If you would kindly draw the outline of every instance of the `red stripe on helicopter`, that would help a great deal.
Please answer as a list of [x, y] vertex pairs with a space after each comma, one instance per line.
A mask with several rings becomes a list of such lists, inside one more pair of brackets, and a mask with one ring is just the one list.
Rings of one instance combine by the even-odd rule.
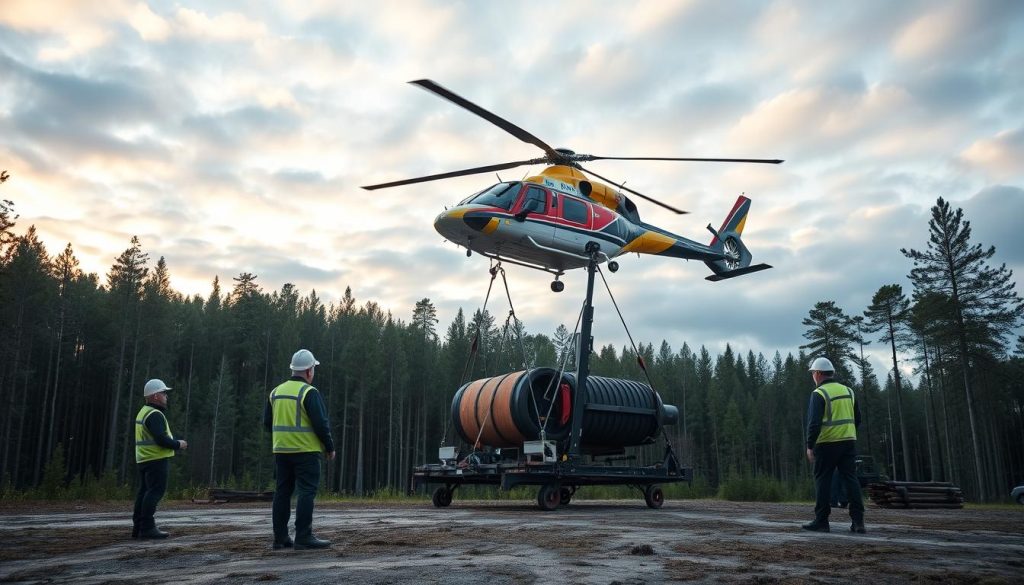
[[[732, 222], [736, 214], [746, 201], [750, 199], [743, 196], [740, 196], [722, 224], [719, 229], [719, 233], [725, 231], [727, 226]], [[718, 237], [716, 236], [712, 238], [711, 245], [713, 245], [718, 241]]]

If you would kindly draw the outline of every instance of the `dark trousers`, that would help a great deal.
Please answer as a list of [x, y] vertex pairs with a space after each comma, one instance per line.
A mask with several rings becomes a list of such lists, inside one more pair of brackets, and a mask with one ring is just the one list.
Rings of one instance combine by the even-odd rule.
[[831, 510], [830, 499], [834, 472], [838, 471], [839, 479], [845, 491], [849, 505], [849, 514], [852, 521], [857, 524], [863, 524], [864, 509], [859, 482], [856, 476], [855, 465], [856, 448], [855, 441], [840, 441], [831, 443], [820, 443], [815, 446], [814, 451], [815, 458], [813, 470], [815, 483], [816, 500], [815, 507], [815, 521], [821, 523], [827, 522]]
[[833, 474], [831, 485], [831, 501], [830, 503], [832, 507], [846, 507], [848, 502], [846, 495], [845, 487], [843, 485], [840, 473], [838, 468], [838, 466]]
[[312, 536], [312, 515], [320, 478], [321, 456], [319, 452], [308, 452], [292, 454], [275, 454], [275, 467], [276, 489], [274, 495], [272, 511], [274, 536], [276, 541], [283, 542], [288, 539], [288, 522], [290, 517], [291, 499], [293, 493], [297, 493], [295, 516], [295, 539], [302, 540]]
[[155, 527], [154, 516], [158, 503], [164, 495], [167, 488], [170, 464], [170, 457], [138, 464], [139, 483], [133, 516], [133, 526], [144, 531]]

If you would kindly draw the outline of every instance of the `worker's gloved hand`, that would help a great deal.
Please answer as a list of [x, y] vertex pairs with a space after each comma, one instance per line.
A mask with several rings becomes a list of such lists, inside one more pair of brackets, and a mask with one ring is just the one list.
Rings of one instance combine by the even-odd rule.
[[810, 463], [814, 463], [815, 458], [814, 454], [813, 449], [808, 448], [806, 451], [807, 456], [808, 460]]
[[188, 442], [184, 440], [180, 440], [178, 441], [180, 450], [187, 450], [188, 446]]
[[326, 453], [326, 456], [327, 460], [334, 460], [336, 455], [335, 451], [331, 451]]

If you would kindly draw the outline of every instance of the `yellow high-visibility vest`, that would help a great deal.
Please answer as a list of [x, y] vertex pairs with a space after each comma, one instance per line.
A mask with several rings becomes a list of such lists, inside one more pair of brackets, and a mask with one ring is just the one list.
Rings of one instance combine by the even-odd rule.
[[276, 387], [269, 395], [273, 415], [272, 438], [274, 453], [290, 453], [321, 452], [325, 448], [313, 429], [303, 402], [309, 390], [316, 390], [312, 386], [301, 381], [289, 380]]
[[820, 434], [817, 439], [817, 443], [826, 443], [850, 440], [856, 440], [856, 430], [854, 408], [855, 399], [852, 389], [835, 382], [828, 382], [813, 390], [824, 399], [825, 403]]
[[[165, 448], [157, 444], [152, 434], [145, 425], [146, 419], [155, 412], [161, 412], [157, 409], [147, 404], [140, 409], [135, 422], [135, 447], [136, 462], [141, 463], [175, 456], [174, 449]], [[168, 435], [173, 439], [169, 423], [164, 417]]]

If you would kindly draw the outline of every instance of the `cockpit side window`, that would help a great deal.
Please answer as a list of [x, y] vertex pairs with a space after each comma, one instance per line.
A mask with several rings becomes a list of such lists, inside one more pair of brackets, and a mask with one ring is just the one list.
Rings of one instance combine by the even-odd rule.
[[511, 182], [507, 183], [499, 183], [464, 201], [462, 204], [471, 203], [498, 207], [506, 210], [510, 210], [519, 193], [520, 182]]
[[546, 214], [548, 210], [547, 197], [547, 193], [544, 189], [530, 185], [527, 190], [522, 207], [522, 211], [528, 211], [532, 213], [542, 214]]

